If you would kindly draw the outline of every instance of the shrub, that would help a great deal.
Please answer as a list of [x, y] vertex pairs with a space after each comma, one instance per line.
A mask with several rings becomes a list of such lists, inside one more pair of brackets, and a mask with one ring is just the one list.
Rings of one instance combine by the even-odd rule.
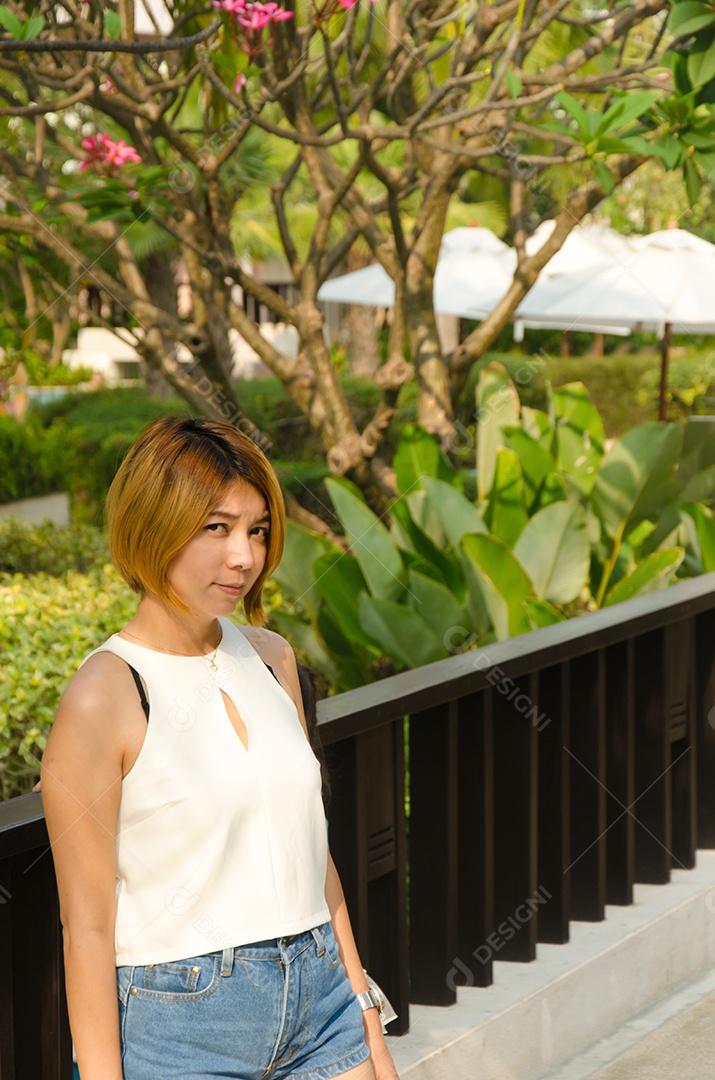
[[71, 570], [85, 573], [92, 569], [99, 569], [109, 561], [107, 543], [102, 530], [91, 526], [58, 527], [49, 522], [39, 526], [34, 526], [24, 521], [11, 518], [0, 522], [0, 573], [11, 574], [28, 574], [45, 573], [57, 577]]

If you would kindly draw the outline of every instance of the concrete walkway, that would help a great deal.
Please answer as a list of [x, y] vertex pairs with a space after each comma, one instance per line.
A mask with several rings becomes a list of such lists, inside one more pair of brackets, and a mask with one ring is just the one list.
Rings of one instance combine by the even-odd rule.
[[619, 1058], [611, 1065], [595, 1074], [598, 1080], [684, 1080], [712, 1080], [715, 1073], [715, 994], [711, 994], [699, 1004], [687, 1009]]
[[702, 978], [691, 983], [647, 1012], [627, 1023], [620, 1030], [547, 1076], [543, 1080], [712, 1080], [715, 1076], [715, 968]]

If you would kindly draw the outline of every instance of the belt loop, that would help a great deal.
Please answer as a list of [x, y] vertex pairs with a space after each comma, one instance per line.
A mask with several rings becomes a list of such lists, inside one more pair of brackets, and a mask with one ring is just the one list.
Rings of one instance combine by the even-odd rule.
[[232, 974], [234, 958], [234, 946], [228, 946], [223, 949], [222, 955], [221, 972], [221, 976], [229, 976]]
[[325, 944], [323, 936], [319, 927], [314, 927], [311, 931], [317, 947], [317, 956], [322, 956], [325, 951]]

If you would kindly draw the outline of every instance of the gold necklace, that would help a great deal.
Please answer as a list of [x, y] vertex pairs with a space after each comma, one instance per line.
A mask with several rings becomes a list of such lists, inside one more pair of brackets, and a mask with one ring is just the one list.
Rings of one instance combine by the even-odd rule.
[[208, 661], [211, 672], [219, 671], [216, 662], [217, 653], [221, 643], [223, 634], [222, 628], [220, 627], [219, 639], [211, 657], [205, 654], [185, 653], [174, 650], [167, 649], [124, 629], [120, 632], [123, 634], [155, 649], [171, 655], [188, 656], [200, 655]]

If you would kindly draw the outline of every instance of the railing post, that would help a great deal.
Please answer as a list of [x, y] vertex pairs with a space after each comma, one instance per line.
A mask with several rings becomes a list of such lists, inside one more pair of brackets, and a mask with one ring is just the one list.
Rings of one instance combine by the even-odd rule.
[[710, 610], [699, 614], [695, 621], [695, 652], [696, 660], [695, 709], [697, 773], [698, 845], [703, 848], [715, 848], [715, 785], [712, 780], [715, 775], [715, 647], [715, 611]]
[[636, 638], [636, 797], [632, 810], [636, 823], [636, 873], [638, 881], [653, 884], [663, 884], [669, 882], [672, 862], [672, 789], [670, 731], [667, 723], [664, 632], [662, 628]]
[[664, 649], [666, 721], [670, 741], [671, 803], [672, 855], [673, 863], [681, 868], [691, 869], [695, 866], [697, 841], [697, 742], [695, 734], [695, 677], [694, 626], [691, 618], [665, 627]]
[[411, 715], [409, 731], [410, 798], [409, 853], [410, 881], [410, 998], [415, 1003], [435, 1005], [453, 1004], [456, 999], [455, 983], [448, 977], [457, 951], [457, 749], [458, 726], [456, 701]]
[[537, 729], [521, 712], [518, 703], [523, 699], [531, 704], [538, 700], [538, 675], [524, 677], [514, 696], [514, 680], [506, 679], [496, 685], [493, 700], [494, 709], [495, 827], [495, 887], [494, 926], [483, 947], [495, 960], [530, 961], [536, 957], [537, 920], [531, 911], [529, 919], [520, 915], [528, 901], [535, 896], [538, 888], [538, 788]]
[[629, 906], [633, 901], [633, 886], [635, 882], [635, 821], [629, 810], [635, 800], [635, 647], [633, 638], [606, 649], [606, 699], [607, 755], [606, 773], [608, 790], [607, 803], [607, 903]]
[[455, 964], [454, 981], [456, 985], [489, 986], [493, 980], [493, 965], [491, 954], [480, 960], [478, 949], [483, 946], [494, 927], [494, 773], [492, 689], [463, 698], [458, 704], [458, 890], [457, 955], [460, 965]]
[[571, 847], [569, 868], [571, 879], [572, 918], [588, 921], [599, 921], [605, 917], [606, 891], [606, 736], [605, 713], [605, 653], [600, 650], [575, 658], [571, 663], [571, 741], [569, 752], [571, 759]]
[[570, 895], [570, 874], [566, 871], [570, 861], [570, 782], [571, 764], [567, 749], [570, 744], [570, 672], [567, 663], [541, 671], [539, 678], [538, 710], [532, 721], [538, 733], [539, 862], [538, 876], [539, 884], [549, 897], [548, 902], [538, 913], [538, 941], [558, 944], [569, 941]]

